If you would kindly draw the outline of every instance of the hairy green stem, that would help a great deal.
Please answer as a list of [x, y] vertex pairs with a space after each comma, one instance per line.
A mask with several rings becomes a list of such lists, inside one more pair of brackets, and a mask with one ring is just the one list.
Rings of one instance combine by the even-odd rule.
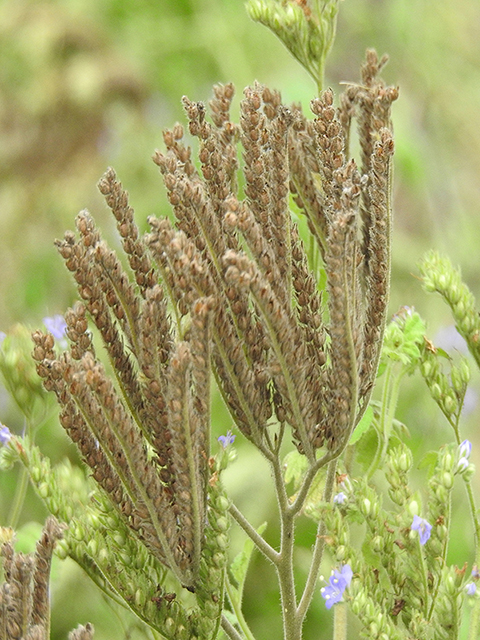
[[223, 630], [230, 640], [244, 640], [244, 639], [226, 617], [222, 614], [221, 622], [221, 626]]
[[[308, 577], [305, 586], [297, 611], [297, 615], [303, 620], [307, 612], [312, 600], [318, 578], [319, 571], [325, 545], [325, 539], [326, 527], [323, 519], [319, 521], [313, 555]], [[328, 468], [323, 498], [323, 503], [330, 503], [335, 485], [336, 469], [336, 459], [331, 461]]]
[[343, 602], [338, 602], [334, 607], [334, 625], [333, 640], [347, 640], [347, 632], [348, 628], [347, 621], [347, 605]]
[[17, 526], [24, 503], [29, 481], [29, 476], [28, 471], [23, 465], [19, 471], [19, 476], [16, 485], [15, 494], [13, 500], [7, 520], [7, 525], [14, 530]]
[[[245, 619], [242, 611], [240, 599], [235, 597], [232, 591], [232, 586], [227, 578], [226, 583], [226, 591], [229, 598], [230, 603], [233, 609], [238, 623], [243, 633], [246, 640], [256, 640], [250, 629]], [[235, 629], [233, 630], [237, 633]]]
[[248, 536], [254, 543], [260, 552], [269, 560], [274, 564], [277, 564], [279, 554], [265, 540], [255, 529], [245, 517], [233, 503], [231, 503], [229, 509], [230, 514], [241, 528], [243, 529]]

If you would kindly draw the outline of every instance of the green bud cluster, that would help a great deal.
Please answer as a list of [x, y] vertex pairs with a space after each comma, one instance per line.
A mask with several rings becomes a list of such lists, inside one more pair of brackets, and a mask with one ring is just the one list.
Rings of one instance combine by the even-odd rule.
[[461, 571], [456, 567], [448, 567], [444, 566], [442, 572], [437, 597], [435, 603], [434, 615], [436, 635], [437, 640], [447, 640], [458, 637], [459, 630], [461, 622], [461, 612], [463, 604], [465, 600], [464, 588], [466, 580], [465, 577], [465, 566]]
[[5, 387], [27, 419], [32, 420], [39, 404], [44, 404], [52, 400], [44, 391], [41, 379], [37, 375], [34, 362], [31, 357], [32, 346], [31, 337], [31, 331], [23, 325], [17, 324], [10, 329], [0, 346], [0, 371]]
[[280, 0], [249, 0], [246, 5], [247, 10], [250, 16], [254, 21], [262, 23], [274, 32], [292, 54], [310, 74], [321, 90], [322, 87], [325, 61], [333, 43], [335, 34], [339, 0], [324, 0], [313, 2], [296, 3], [292, 2], [285, 3]]
[[388, 452], [386, 459], [386, 478], [389, 484], [388, 494], [391, 499], [394, 503], [401, 507], [407, 504], [411, 498], [411, 491], [409, 487], [409, 479], [408, 475], [413, 463], [413, 457], [409, 448], [403, 442]]
[[478, 365], [480, 365], [480, 346], [479, 342], [480, 330], [480, 319], [476, 308], [475, 299], [471, 291], [462, 280], [460, 269], [455, 269], [449, 259], [441, 256], [437, 252], [433, 251], [427, 254], [419, 266], [422, 275], [423, 285], [427, 291], [439, 293], [451, 308], [457, 329], [467, 342], [468, 346]]
[[349, 594], [354, 594], [351, 600], [350, 605], [352, 611], [362, 623], [364, 630], [361, 635], [362, 637], [369, 638], [373, 640], [402, 640], [403, 636], [395, 627], [388, 615], [386, 615], [378, 601], [369, 596], [360, 579], [354, 579], [349, 590]]
[[440, 356], [445, 355], [430, 344], [432, 343], [427, 343], [423, 346], [420, 370], [426, 382], [432, 397], [438, 405], [442, 412], [450, 423], [454, 423], [458, 420], [463, 404], [465, 395], [470, 378], [470, 368], [467, 360], [462, 357], [458, 364], [451, 363], [450, 372], [450, 378], [443, 372], [443, 368], [439, 360]]
[[200, 566], [200, 578], [196, 587], [196, 597], [199, 611], [196, 623], [199, 637], [215, 637], [219, 627], [223, 606], [226, 568], [228, 556], [229, 536], [228, 536], [230, 521], [228, 510], [230, 503], [224, 491], [216, 471], [209, 486], [208, 494], [209, 498], [207, 513], [208, 525], [205, 529], [205, 538]]

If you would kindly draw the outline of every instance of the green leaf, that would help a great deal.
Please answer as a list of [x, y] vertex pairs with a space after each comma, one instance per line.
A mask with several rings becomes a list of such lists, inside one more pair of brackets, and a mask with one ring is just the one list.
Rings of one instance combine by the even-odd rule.
[[362, 545], [362, 553], [363, 557], [367, 564], [373, 567], [378, 570], [380, 570], [382, 566], [381, 561], [381, 554], [373, 550], [371, 546], [370, 540], [365, 540]]
[[309, 464], [306, 456], [302, 455], [295, 449], [287, 454], [284, 459], [284, 473], [285, 483], [288, 484], [293, 481], [294, 485], [294, 490], [298, 489], [308, 468]]
[[438, 460], [439, 455], [438, 451], [429, 451], [422, 457], [418, 464], [418, 469], [428, 469], [428, 477], [430, 478], [433, 474], [435, 470]]
[[356, 427], [351, 436], [349, 443], [349, 445], [354, 445], [371, 426], [373, 421], [374, 415], [374, 411], [372, 406], [368, 406], [362, 418]]
[[356, 459], [365, 473], [369, 470], [370, 466], [376, 455], [378, 448], [381, 444], [378, 432], [377, 431], [375, 420], [372, 420], [371, 427], [366, 431], [355, 445]]

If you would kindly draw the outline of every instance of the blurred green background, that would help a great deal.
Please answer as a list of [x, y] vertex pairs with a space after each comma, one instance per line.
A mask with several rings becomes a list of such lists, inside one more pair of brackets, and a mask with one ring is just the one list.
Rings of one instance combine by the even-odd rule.
[[[95, 186], [107, 166], [113, 166], [130, 194], [142, 230], [149, 214], [167, 215], [168, 207], [158, 172], [150, 157], [156, 147], [162, 147], [162, 129], [184, 119], [180, 99], [185, 93], [193, 100], [209, 100], [212, 83], [233, 81], [237, 88], [236, 111], [243, 87], [257, 80], [281, 91], [285, 102], [301, 101], [306, 110], [315, 90], [314, 84], [271, 33], [248, 19], [241, 0], [3, 0], [0, 8], [0, 252], [2, 267], [0, 281], [0, 329], [5, 331], [17, 321], [37, 328], [44, 316], [62, 312], [75, 301], [75, 288], [52, 243], [74, 224], [74, 217], [81, 208], [89, 208], [110, 244], [118, 246], [113, 221]], [[395, 178], [395, 219], [391, 312], [403, 305], [413, 306], [428, 320], [431, 338], [452, 323], [441, 301], [423, 293], [415, 276], [417, 260], [431, 247], [448, 253], [478, 297], [480, 290], [480, 3], [475, 0], [346, 0], [341, 3], [337, 38], [327, 66], [327, 82], [338, 94], [342, 81], [357, 81], [366, 47], [391, 55], [383, 78], [400, 86], [400, 97], [393, 110], [396, 139]], [[96, 624], [98, 640], [148, 637], [131, 618], [111, 608], [77, 568], [67, 562], [54, 567], [52, 640], [63, 640], [77, 623], [89, 620]], [[237, 502], [257, 526], [265, 519], [271, 521], [271, 541], [275, 540], [275, 505], [267, 470], [255, 452], [238, 440], [239, 459], [228, 472], [228, 484]], [[419, 453], [452, 438], [438, 410], [427, 397], [423, 383], [415, 378], [406, 385], [398, 415], [413, 432], [413, 446]], [[272, 569], [256, 556], [246, 595], [247, 616], [259, 638], [280, 638], [279, 605]], [[75, 453], [53, 419], [37, 436], [44, 449], [55, 459]], [[331, 619], [319, 595], [305, 628], [305, 640], [330, 638]], [[471, 561], [466, 513], [460, 510], [455, 525], [458, 541], [450, 550], [453, 562]], [[314, 529], [306, 522], [300, 528], [299, 566], [306, 572]], [[5, 518], [16, 477], [15, 471], [0, 478], [0, 518]], [[23, 419], [0, 393], [0, 420], [19, 432]], [[36, 498], [30, 494], [21, 522], [43, 521], [44, 513]], [[465, 417], [465, 436], [478, 444], [474, 404], [473, 413]], [[214, 428], [220, 434], [231, 425], [218, 400]], [[234, 535], [234, 551], [240, 547], [242, 537]]]

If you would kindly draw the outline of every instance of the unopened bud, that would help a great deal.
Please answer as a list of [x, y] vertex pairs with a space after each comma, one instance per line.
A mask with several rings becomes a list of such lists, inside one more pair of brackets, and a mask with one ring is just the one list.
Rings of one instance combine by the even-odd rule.
[[446, 413], [453, 415], [458, 411], [458, 404], [455, 398], [450, 395], [448, 395], [444, 398], [443, 403], [443, 407]]
[[362, 514], [366, 517], [370, 516], [371, 510], [371, 503], [369, 499], [368, 498], [364, 498], [361, 504], [361, 508]]
[[444, 472], [442, 475], [442, 482], [443, 486], [447, 489], [451, 489], [453, 486], [454, 482], [454, 478], [451, 472]]
[[417, 501], [413, 500], [409, 503], [408, 510], [411, 516], [414, 516], [419, 514], [419, 506]]

